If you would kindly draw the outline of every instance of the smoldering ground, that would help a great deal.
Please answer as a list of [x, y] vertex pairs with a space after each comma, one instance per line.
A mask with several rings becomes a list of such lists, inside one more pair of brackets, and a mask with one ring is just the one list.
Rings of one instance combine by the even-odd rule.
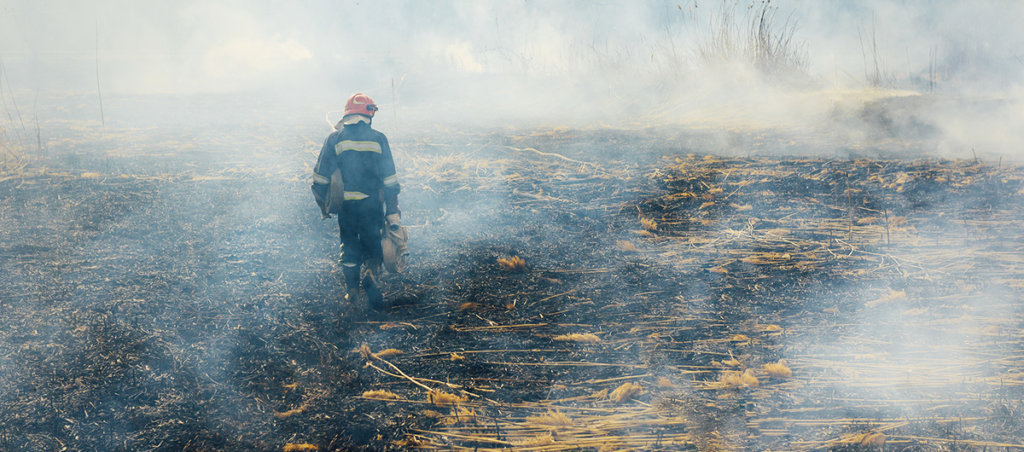
[[[596, 447], [701, 448], [1012, 447], [1020, 436], [1020, 249], [1019, 88], [1014, 4], [773, 4], [747, 3], [551, 4], [409, 3], [242, 7], [233, 5], [98, 3], [3, 5], [4, 199], [0, 204], [3, 280], [3, 447], [11, 449], [275, 449], [306, 444], [322, 450], [395, 447]], [[409, 272], [386, 278], [387, 297], [397, 305], [383, 317], [338, 302], [336, 223], [320, 220], [308, 193], [308, 172], [328, 130], [322, 118], [355, 90], [368, 91], [383, 107], [374, 124], [391, 137], [403, 186], [403, 212], [412, 237]], [[793, 34], [782, 71], [768, 71], [751, 59], [748, 26], [764, 10], [774, 14], [773, 31]], [[354, 20], [338, 25], [339, 8]], [[502, 264], [517, 255], [525, 266]]]

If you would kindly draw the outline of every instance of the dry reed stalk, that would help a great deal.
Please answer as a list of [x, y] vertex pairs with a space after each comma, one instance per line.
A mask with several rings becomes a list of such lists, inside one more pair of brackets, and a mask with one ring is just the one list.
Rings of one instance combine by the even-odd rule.
[[565, 341], [585, 343], [598, 343], [602, 340], [597, 336], [591, 333], [569, 333], [571, 334], [558, 335], [553, 337], [553, 340], [560, 341]]
[[549, 433], [545, 434], [541, 434], [524, 440], [514, 441], [515, 445], [521, 447], [531, 447], [546, 446], [550, 445], [555, 444], [555, 440], [553, 436]]
[[887, 437], [884, 433], [874, 432], [863, 432], [859, 433], [846, 435], [836, 443], [841, 444], [853, 444], [866, 447], [882, 447], [885, 445]]
[[546, 366], [557, 367], [616, 367], [638, 369], [643, 369], [649, 366], [642, 364], [610, 363], [589, 362], [579, 361], [559, 361], [537, 362], [519, 362], [497, 361], [488, 361], [483, 364], [492, 365], [509, 366], [513, 367], [518, 366], [538, 366], [542, 367]]
[[482, 442], [507, 446], [515, 446], [511, 442], [488, 437], [484, 436], [476, 435], [461, 434], [450, 431], [434, 431], [415, 429], [411, 429], [412, 431], [428, 435], [432, 435], [442, 437], [448, 437], [471, 441], [478, 442]]
[[546, 323], [526, 323], [524, 324], [504, 324], [481, 326], [470, 326], [452, 325], [452, 329], [459, 332], [479, 332], [483, 331], [488, 332], [503, 332], [520, 329], [523, 330], [531, 330], [550, 325]]

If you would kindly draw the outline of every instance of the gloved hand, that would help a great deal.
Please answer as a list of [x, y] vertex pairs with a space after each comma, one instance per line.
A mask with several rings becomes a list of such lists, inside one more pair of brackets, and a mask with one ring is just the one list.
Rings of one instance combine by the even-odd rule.
[[385, 218], [388, 228], [392, 230], [397, 230], [400, 226], [400, 214], [394, 213], [386, 216]]

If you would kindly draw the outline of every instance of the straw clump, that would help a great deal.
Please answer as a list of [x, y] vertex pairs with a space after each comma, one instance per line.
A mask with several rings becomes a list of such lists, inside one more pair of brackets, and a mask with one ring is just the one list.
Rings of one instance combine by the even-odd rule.
[[283, 419], [301, 413], [306, 410], [307, 406], [306, 404], [303, 404], [298, 407], [293, 409], [282, 412], [275, 412], [274, 414], [276, 418]]
[[719, 381], [713, 387], [721, 389], [734, 389], [755, 387], [759, 386], [759, 380], [752, 373], [749, 369], [742, 372], [736, 371], [724, 371], [719, 377]]
[[656, 387], [661, 388], [672, 388], [677, 386], [669, 379], [663, 376], [658, 376], [655, 382]]
[[639, 250], [634, 244], [628, 241], [624, 240], [617, 240], [616, 243], [620, 251], [627, 252], [638, 252]]
[[379, 400], [396, 400], [400, 398], [398, 395], [386, 390], [370, 390], [362, 393], [363, 398]]
[[764, 365], [764, 369], [769, 376], [773, 378], [788, 378], [792, 376], [792, 370], [788, 366], [784, 360], [779, 360], [778, 362], [772, 363], [767, 363]]
[[645, 218], [641, 218], [640, 221], [642, 226], [644, 230], [652, 232], [656, 232], [658, 229], [658, 225], [656, 221], [652, 219]]
[[730, 366], [734, 367], [742, 365], [741, 364], [741, 362], [734, 357], [731, 357], [727, 360], [723, 360], [719, 363], [724, 366]]
[[422, 415], [428, 418], [436, 419], [440, 419], [444, 417], [444, 414], [441, 413], [437, 411], [428, 409], [425, 409], [421, 411]]
[[401, 355], [405, 353], [400, 350], [392, 348], [387, 349], [383, 350], [376, 353], [376, 356], [381, 357], [386, 357], [390, 356]]
[[516, 255], [509, 258], [502, 258], [496, 259], [501, 268], [506, 271], [516, 272], [520, 272], [525, 270], [525, 260], [520, 257]]
[[367, 344], [363, 342], [355, 351], [361, 355], [364, 360], [369, 361], [376, 357]]
[[468, 424], [476, 423], [477, 418], [477, 414], [475, 410], [467, 408], [464, 408], [460, 406], [460, 407], [453, 408], [450, 415], [444, 417], [440, 422], [445, 425]]
[[467, 401], [469, 399], [464, 396], [456, 395], [437, 390], [431, 390], [428, 396], [429, 401], [435, 405], [452, 405]]
[[549, 426], [572, 426], [573, 424], [572, 420], [566, 415], [559, 411], [549, 411], [546, 414], [538, 416], [529, 416], [525, 419], [527, 423]]
[[642, 387], [638, 384], [630, 382], [626, 382], [611, 392], [608, 397], [612, 402], [620, 403], [631, 399], [642, 392]]

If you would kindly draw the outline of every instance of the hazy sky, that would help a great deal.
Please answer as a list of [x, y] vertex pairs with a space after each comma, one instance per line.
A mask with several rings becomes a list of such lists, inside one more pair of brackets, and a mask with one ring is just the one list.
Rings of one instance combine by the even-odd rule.
[[[305, 77], [342, 81], [410, 76], [427, 78], [452, 73], [482, 73], [543, 76], [588, 73], [602, 65], [646, 65], [649, 71], [671, 59], [688, 61], [695, 43], [724, 5], [736, 5], [740, 15], [753, 2], [677, 1], [430, 1], [232, 1], [4, 0], [0, 6], [0, 55], [11, 72], [30, 75], [47, 89], [54, 80], [84, 81], [90, 79], [98, 50], [102, 73], [111, 90], [187, 92], [232, 90]], [[933, 52], [944, 66], [971, 59], [983, 69], [1020, 71], [1024, 34], [1018, 20], [1024, 16], [1024, 2], [777, 1], [776, 21], [795, 23], [797, 40], [805, 42], [810, 70], [824, 76], [844, 71], [855, 78], [864, 72], [860, 37], [875, 32], [878, 49], [885, 64], [898, 73], [925, 70]]]
[[[98, 68], [101, 89], [108, 94], [203, 94], [249, 92], [292, 99], [301, 104], [330, 97], [334, 106], [355, 90], [372, 93], [381, 104], [447, 105], [442, 114], [488, 110], [497, 118], [514, 116], [510, 112], [548, 112], [561, 117], [585, 117], [646, 106], [748, 103], [748, 96], [732, 97], [745, 90], [760, 96], [763, 80], [734, 65], [711, 69], [697, 56], [727, 9], [732, 13], [741, 35], [760, 1], [261, 1], [0, 0], [0, 57], [6, 69], [5, 89], [43, 97], [96, 90]], [[1023, 1], [781, 1], [773, 2], [775, 31], [792, 30], [791, 47], [804, 56], [807, 88], [864, 86], [876, 67], [892, 88], [920, 90], [938, 80], [938, 89], [991, 96], [1018, 96], [1024, 69]]]

